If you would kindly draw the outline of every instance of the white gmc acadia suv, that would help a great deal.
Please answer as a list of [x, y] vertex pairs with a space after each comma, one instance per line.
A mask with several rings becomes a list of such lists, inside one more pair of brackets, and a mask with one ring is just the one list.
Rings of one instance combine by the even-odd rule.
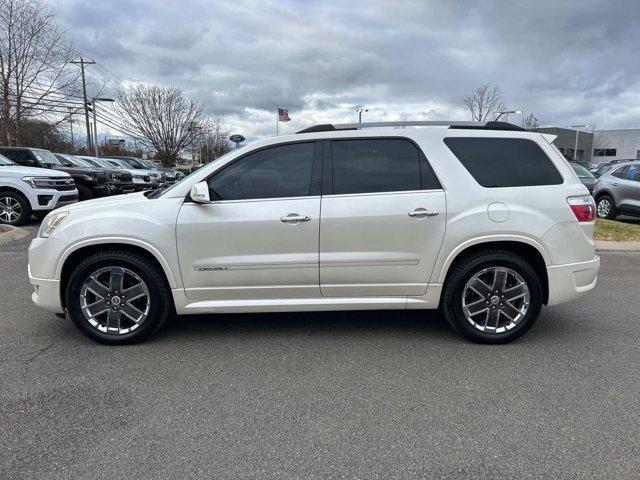
[[78, 202], [78, 193], [73, 179], [68, 173], [51, 169], [21, 166], [17, 164], [0, 154], [0, 223], [17, 226], [25, 223], [30, 219], [32, 214], [42, 218], [53, 209], [73, 203]]
[[403, 129], [385, 128], [396, 124], [319, 125], [292, 135], [261, 140], [230, 153], [165, 190], [91, 200], [49, 213], [29, 249], [29, 273], [34, 303], [59, 315], [66, 313], [84, 334], [99, 342], [110, 344], [132, 343], [150, 337], [172, 314], [380, 309], [440, 309], [454, 329], [474, 342], [499, 343], [515, 339], [532, 327], [542, 307], [576, 299], [595, 287], [600, 262], [593, 241], [595, 204], [561, 153], [551, 143], [553, 136], [529, 132], [502, 122], [411, 122], [423, 128]]

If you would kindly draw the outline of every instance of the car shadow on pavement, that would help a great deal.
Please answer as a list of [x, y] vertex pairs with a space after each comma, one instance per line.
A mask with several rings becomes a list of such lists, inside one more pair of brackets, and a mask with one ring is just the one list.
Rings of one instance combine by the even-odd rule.
[[200, 337], [246, 334], [273, 335], [345, 335], [367, 335], [371, 333], [382, 333], [400, 335], [424, 335], [436, 338], [456, 340], [457, 336], [442, 316], [436, 311], [380, 311], [352, 311], [230, 314], [180, 316], [170, 321], [150, 341], [162, 341], [169, 337], [189, 336], [194, 335]]

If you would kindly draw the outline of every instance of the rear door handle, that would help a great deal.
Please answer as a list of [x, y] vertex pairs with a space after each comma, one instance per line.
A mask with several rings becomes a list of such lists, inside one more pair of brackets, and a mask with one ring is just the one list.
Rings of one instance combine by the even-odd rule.
[[421, 218], [433, 216], [437, 216], [440, 212], [437, 210], [430, 210], [423, 208], [418, 208], [414, 210], [407, 213], [410, 217]]
[[307, 222], [311, 220], [312, 219], [308, 216], [302, 216], [296, 213], [291, 213], [287, 215], [282, 217], [281, 216], [281, 221], [285, 223], [294, 223]]
[[613, 186], [618, 186], [619, 184], [617, 182], [613, 182], [612, 185]]

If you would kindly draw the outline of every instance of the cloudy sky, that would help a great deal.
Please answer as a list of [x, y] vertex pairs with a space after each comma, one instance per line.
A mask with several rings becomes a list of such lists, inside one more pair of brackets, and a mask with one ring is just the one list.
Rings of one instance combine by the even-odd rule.
[[[543, 125], [597, 124], [598, 128], [640, 127], [640, 1], [539, 0], [535, 1], [425, 1], [377, 0], [373, 1], [171, 0], [50, 0], [78, 50], [99, 62], [102, 69], [95, 69], [93, 76], [106, 76], [105, 69], [125, 83], [145, 82], [177, 86], [201, 101], [210, 115], [222, 115], [233, 130], [254, 137], [275, 134], [275, 106], [288, 106], [293, 121], [282, 125], [281, 131], [290, 132], [316, 123], [356, 121], [355, 104], [367, 105], [366, 120], [425, 119], [469, 119], [461, 104], [462, 96], [483, 83], [501, 87], [508, 107], [534, 113]], [[511, 116], [511, 122], [520, 123], [519, 116]]]

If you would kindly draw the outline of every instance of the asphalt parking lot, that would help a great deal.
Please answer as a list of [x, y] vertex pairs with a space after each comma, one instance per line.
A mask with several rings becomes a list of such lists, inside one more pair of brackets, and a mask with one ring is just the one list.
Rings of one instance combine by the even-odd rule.
[[637, 478], [640, 474], [640, 294], [640, 253], [605, 253], [597, 290], [583, 301], [545, 309], [537, 325], [521, 340], [501, 347], [469, 344], [455, 335], [435, 312], [353, 312], [310, 314], [228, 315], [180, 318], [143, 345], [115, 348], [90, 343], [70, 324], [32, 306], [26, 270], [28, 238], [0, 248], [1, 281], [0, 376], [0, 478], [222, 478], [226, 479], [351, 478], [365, 479], [468, 478]]

